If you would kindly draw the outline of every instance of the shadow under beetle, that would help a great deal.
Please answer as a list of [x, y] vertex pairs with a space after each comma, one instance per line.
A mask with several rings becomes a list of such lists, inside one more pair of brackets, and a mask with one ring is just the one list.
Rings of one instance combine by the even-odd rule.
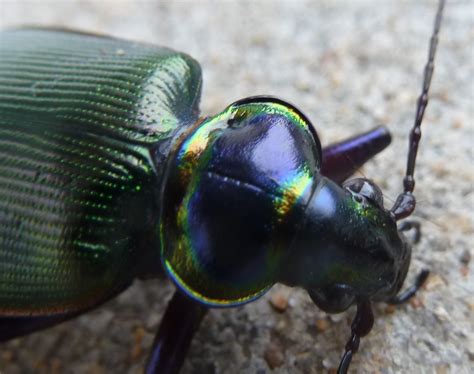
[[277, 98], [262, 96], [239, 100], [214, 117], [198, 118], [201, 81], [200, 67], [191, 57], [171, 50], [80, 33], [38, 29], [9, 31], [2, 34], [0, 66], [0, 342], [56, 324], [92, 309], [126, 289], [136, 278], [158, 277], [164, 270], [178, 288], [167, 309], [149, 357], [146, 372], [170, 373], [179, 371], [193, 335], [208, 307], [241, 305], [262, 296], [276, 281], [305, 288], [316, 305], [328, 313], [337, 313], [357, 304], [357, 311], [338, 373], [346, 373], [362, 337], [368, 334], [373, 326], [372, 301], [400, 304], [414, 295], [429, 274], [423, 270], [413, 285], [400, 294], [410, 263], [411, 249], [401, 232], [417, 226], [407, 221], [398, 227], [396, 221], [411, 215], [415, 207], [414, 172], [422, 119], [427, 103], [444, 1], [440, 1], [410, 142], [404, 188], [391, 209], [385, 209], [381, 189], [364, 177], [343, 182], [359, 167], [390, 143], [390, 134], [382, 127], [322, 149], [317, 135], [309, 120], [295, 107]]

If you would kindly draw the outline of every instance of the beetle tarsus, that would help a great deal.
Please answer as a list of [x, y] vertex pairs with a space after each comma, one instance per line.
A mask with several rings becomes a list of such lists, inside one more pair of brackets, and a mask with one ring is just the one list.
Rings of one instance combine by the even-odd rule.
[[396, 296], [389, 299], [387, 303], [393, 305], [399, 305], [404, 303], [410, 300], [417, 292], [425, 282], [429, 275], [430, 271], [424, 268], [418, 275], [416, 279], [414, 284], [400, 294]]
[[370, 301], [364, 300], [357, 304], [357, 312], [355, 317], [351, 326], [351, 336], [347, 343], [346, 342], [345, 352], [341, 360], [337, 373], [340, 374], [346, 374], [351, 362], [353, 355], [359, 350], [360, 338], [366, 336], [371, 331], [374, 322], [374, 318]]

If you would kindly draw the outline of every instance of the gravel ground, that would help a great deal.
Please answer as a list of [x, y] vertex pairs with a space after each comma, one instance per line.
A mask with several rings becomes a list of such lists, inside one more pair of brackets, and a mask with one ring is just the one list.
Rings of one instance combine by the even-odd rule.
[[[0, 28], [22, 25], [51, 25], [105, 33], [125, 38], [169, 46], [188, 53], [201, 62], [204, 76], [202, 113], [215, 113], [236, 99], [254, 94], [272, 94], [297, 104], [313, 121], [325, 144], [381, 124], [388, 126], [394, 135], [393, 145], [363, 169], [363, 173], [380, 184], [388, 200], [399, 192], [405, 162], [407, 135], [412, 122], [436, 6], [435, 1], [292, 1], [163, 2], [113, 1], [12, 1], [0, 0]], [[474, 225], [473, 182], [473, 73], [474, 4], [467, 0], [449, 2], [446, 10], [433, 83], [416, 173], [418, 205], [415, 218], [422, 223], [423, 237], [414, 250], [410, 278], [424, 266], [433, 270], [428, 284], [412, 302], [394, 311], [384, 305], [375, 307], [376, 321], [372, 333], [361, 341], [361, 351], [354, 360], [353, 371], [363, 373], [474, 373], [474, 286], [471, 261]], [[349, 323], [354, 310], [330, 317], [316, 309], [304, 291], [277, 286], [259, 300], [240, 308], [213, 311], [208, 314], [190, 349], [183, 373], [333, 373], [349, 333]], [[0, 373], [139, 373], [173, 287], [168, 282], [151, 281], [137, 283], [122, 295], [91, 313], [43, 332], [9, 342], [0, 350]], [[270, 303], [272, 299], [289, 304], [283, 313], [277, 313]]]

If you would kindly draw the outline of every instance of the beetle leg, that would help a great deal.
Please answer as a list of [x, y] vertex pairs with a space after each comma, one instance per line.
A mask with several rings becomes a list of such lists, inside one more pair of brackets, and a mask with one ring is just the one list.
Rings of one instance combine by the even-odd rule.
[[147, 362], [145, 372], [147, 374], [153, 374], [158, 373], [163, 374], [178, 373], [181, 367], [194, 335], [208, 309], [208, 308], [192, 300], [177, 290], [168, 305], [162, 320], [157, 334], [153, 343], [152, 349]]
[[421, 226], [419, 222], [410, 220], [405, 220], [398, 226], [398, 230], [401, 231], [405, 231], [414, 230], [413, 242], [414, 244], [418, 243], [421, 237]]
[[346, 345], [344, 355], [341, 360], [337, 373], [340, 374], [346, 374], [353, 356], [358, 350], [361, 337], [366, 336], [371, 331], [374, 322], [374, 318], [370, 301], [364, 300], [357, 303], [357, 312], [351, 326], [351, 336]]
[[414, 284], [401, 293], [389, 299], [386, 303], [393, 305], [398, 305], [402, 304], [406, 302], [414, 296], [419, 289], [424, 283], [428, 277], [430, 272], [426, 269], [423, 269], [418, 275], [416, 279]]
[[357, 171], [362, 165], [384, 149], [391, 143], [391, 136], [389, 132], [385, 127], [379, 126], [367, 132], [330, 145], [323, 148], [322, 165], [321, 173], [327, 177], [340, 184]]

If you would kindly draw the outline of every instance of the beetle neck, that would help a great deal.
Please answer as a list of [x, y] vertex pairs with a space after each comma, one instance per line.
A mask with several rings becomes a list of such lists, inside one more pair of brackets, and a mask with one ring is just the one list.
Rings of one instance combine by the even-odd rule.
[[281, 273], [281, 282], [291, 286], [300, 286], [305, 288], [309, 284], [318, 284], [326, 278], [327, 269], [335, 261], [332, 257], [337, 251], [337, 241], [334, 234], [335, 224], [338, 219], [338, 212], [340, 208], [342, 199], [344, 199], [344, 191], [335, 183], [329, 179], [320, 175], [318, 179], [318, 183], [314, 190], [310, 200], [306, 208], [303, 221], [292, 243], [287, 260]]

